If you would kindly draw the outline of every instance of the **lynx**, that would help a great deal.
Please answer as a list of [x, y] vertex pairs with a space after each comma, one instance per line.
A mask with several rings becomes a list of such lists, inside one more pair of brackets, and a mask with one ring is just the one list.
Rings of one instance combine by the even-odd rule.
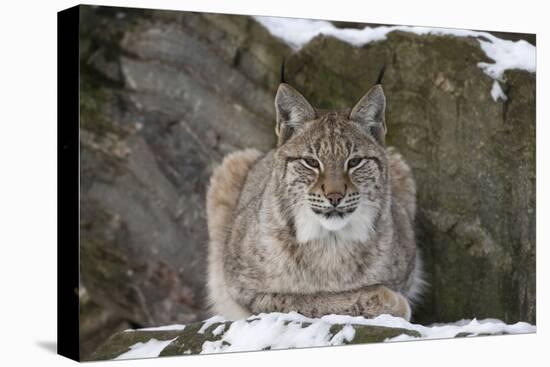
[[351, 110], [328, 111], [316, 109], [294, 88], [283, 82], [279, 86], [275, 99], [277, 146], [266, 154], [250, 149], [229, 154], [213, 172], [207, 196], [207, 208], [209, 239], [208, 276], [208, 294], [212, 312], [230, 319], [238, 319], [262, 312], [298, 312], [309, 317], [319, 317], [326, 314], [344, 314], [369, 317], [385, 314], [411, 319], [411, 305], [418, 298], [423, 282], [420, 256], [416, 248], [413, 227], [415, 212], [415, 184], [410, 168], [393, 148], [385, 148], [385, 96], [381, 85], [377, 84], [368, 91]]

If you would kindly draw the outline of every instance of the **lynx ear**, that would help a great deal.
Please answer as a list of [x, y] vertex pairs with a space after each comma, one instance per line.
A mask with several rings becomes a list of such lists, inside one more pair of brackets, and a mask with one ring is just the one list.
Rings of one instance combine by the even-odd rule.
[[285, 83], [280, 83], [275, 99], [275, 106], [277, 122], [276, 125], [276, 133], [279, 139], [279, 145], [285, 142], [302, 124], [315, 118], [315, 112], [313, 108], [310, 104], [299, 92], [289, 85]]
[[358, 123], [363, 126], [368, 133], [374, 137], [377, 141], [383, 145], [384, 143], [386, 131], [385, 116], [385, 108], [386, 102], [382, 86], [378, 84], [370, 89], [359, 101], [353, 108], [350, 113], [349, 119]]

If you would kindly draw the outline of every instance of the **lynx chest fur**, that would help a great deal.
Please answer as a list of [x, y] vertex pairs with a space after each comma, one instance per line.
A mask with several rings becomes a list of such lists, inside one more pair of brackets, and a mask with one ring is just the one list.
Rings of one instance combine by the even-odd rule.
[[384, 118], [385, 98], [381, 85], [375, 85], [351, 110], [323, 111], [314, 109], [302, 95], [284, 82], [279, 88], [275, 99], [278, 145], [266, 155], [252, 149], [229, 154], [213, 174], [207, 197], [209, 243], [208, 292], [213, 312], [231, 319], [242, 318], [254, 313], [296, 311], [311, 317], [334, 313], [371, 317], [384, 313], [410, 318], [411, 312], [410, 303], [417, 297], [422, 284], [420, 259], [414, 242], [415, 186], [411, 171], [398, 153], [384, 145], [386, 127]]

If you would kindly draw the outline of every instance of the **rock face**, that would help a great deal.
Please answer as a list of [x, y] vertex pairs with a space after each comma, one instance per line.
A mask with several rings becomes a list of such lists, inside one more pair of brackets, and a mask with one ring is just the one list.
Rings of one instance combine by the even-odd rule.
[[442, 322], [468, 318], [496, 317], [508, 322], [522, 320], [535, 323], [535, 74], [519, 71], [507, 71], [502, 85], [508, 100], [495, 102], [490, 93], [493, 82], [476, 64], [489, 61], [475, 39], [443, 36], [421, 36], [400, 32], [390, 33], [387, 39], [358, 48], [330, 37], [319, 36], [296, 53], [251, 18], [240, 16], [81, 6], [81, 283], [94, 303], [134, 325], [189, 323], [205, 317], [204, 299], [206, 244], [205, 192], [211, 171], [226, 153], [251, 146], [265, 151], [275, 145], [273, 99], [279, 80], [279, 67], [286, 57], [286, 79], [319, 108], [351, 107], [374, 82], [381, 65], [386, 65], [384, 84], [387, 100], [388, 145], [396, 146], [413, 168], [418, 187], [417, 239], [424, 255], [429, 288], [414, 317], [417, 322]]

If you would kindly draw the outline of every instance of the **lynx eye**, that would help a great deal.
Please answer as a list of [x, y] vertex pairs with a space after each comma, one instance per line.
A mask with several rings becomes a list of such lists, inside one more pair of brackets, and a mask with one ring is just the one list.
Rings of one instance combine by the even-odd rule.
[[349, 169], [353, 168], [357, 166], [361, 163], [362, 159], [363, 158], [353, 158], [348, 161], [348, 169]]
[[311, 158], [302, 158], [303, 162], [305, 162], [307, 166], [309, 166], [313, 168], [319, 168], [320, 166], [319, 161], [315, 159]]

